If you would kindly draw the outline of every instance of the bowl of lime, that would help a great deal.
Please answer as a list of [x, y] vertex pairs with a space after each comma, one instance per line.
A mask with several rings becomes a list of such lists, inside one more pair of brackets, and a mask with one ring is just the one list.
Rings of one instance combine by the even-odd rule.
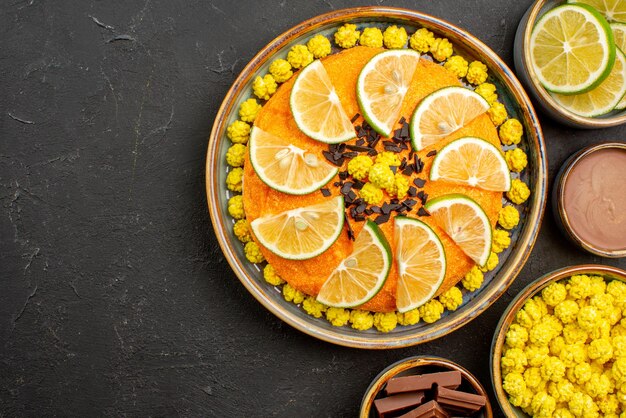
[[571, 1], [537, 0], [530, 7], [519, 24], [515, 40], [514, 57], [517, 74], [544, 112], [557, 121], [573, 127], [592, 129], [615, 126], [626, 122], [626, 56], [623, 52], [626, 48], [626, 2], [619, 0], [584, 0], [576, 2]]

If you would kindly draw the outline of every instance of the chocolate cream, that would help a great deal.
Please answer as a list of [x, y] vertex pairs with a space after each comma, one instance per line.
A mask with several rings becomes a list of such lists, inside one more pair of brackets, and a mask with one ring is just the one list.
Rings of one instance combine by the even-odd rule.
[[572, 167], [564, 185], [563, 208], [568, 217], [571, 228], [579, 238], [592, 246], [602, 250], [614, 251], [626, 249], [626, 150], [618, 148], [604, 148], [593, 152], [583, 157]]

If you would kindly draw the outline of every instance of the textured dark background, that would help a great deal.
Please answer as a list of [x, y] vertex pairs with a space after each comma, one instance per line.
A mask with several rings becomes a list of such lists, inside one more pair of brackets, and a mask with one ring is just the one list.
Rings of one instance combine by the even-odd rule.
[[[337, 347], [297, 332], [266, 311], [239, 283], [221, 253], [211, 228], [205, 197], [204, 168], [208, 134], [220, 102], [238, 73], [259, 49], [287, 28], [319, 13], [363, 3], [407, 7], [439, 16], [475, 34], [511, 65], [514, 29], [530, 1], [471, 0], [459, 1], [260, 1], [144, 0], [140, 1], [2, 0], [0, 12], [0, 416], [294, 416], [355, 417], [363, 392], [372, 378], [388, 364], [414, 354], [435, 354], [453, 359], [472, 370], [488, 388], [488, 354], [493, 330], [508, 301], [528, 282], [546, 272], [566, 265], [594, 262], [626, 267], [626, 260], [606, 260], [583, 253], [564, 241], [548, 213], [530, 260], [507, 294], [475, 321], [443, 339], [412, 348], [376, 352]], [[550, 181], [566, 156], [590, 143], [624, 138], [625, 127], [587, 132], [560, 127], [541, 115], [550, 160]]]

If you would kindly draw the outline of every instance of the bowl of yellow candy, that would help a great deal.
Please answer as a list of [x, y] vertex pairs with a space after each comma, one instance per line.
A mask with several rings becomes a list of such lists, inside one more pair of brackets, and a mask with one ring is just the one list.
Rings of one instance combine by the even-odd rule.
[[546, 274], [529, 285], [510, 303], [497, 326], [491, 349], [491, 378], [498, 402], [508, 417], [618, 417], [626, 411], [626, 272], [617, 268], [599, 265], [581, 265], [568, 267]]

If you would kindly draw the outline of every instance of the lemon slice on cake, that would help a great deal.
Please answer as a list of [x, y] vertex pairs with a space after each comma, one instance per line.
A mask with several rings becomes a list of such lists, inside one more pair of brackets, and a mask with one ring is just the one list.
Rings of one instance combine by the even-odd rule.
[[425, 207], [430, 213], [434, 220], [467, 255], [480, 266], [485, 265], [491, 252], [492, 238], [492, 232], [489, 220], [483, 209], [473, 200], [463, 194], [449, 194], [428, 201]]
[[570, 95], [552, 94], [552, 97], [564, 108], [578, 115], [588, 117], [594, 117], [603, 115], [620, 106], [622, 99], [626, 93], [626, 57], [623, 52], [617, 49], [616, 60], [610, 75], [598, 86], [592, 90], [585, 93], [574, 95]]
[[443, 246], [439, 238], [431, 228], [419, 220], [402, 216], [397, 216], [394, 221], [394, 237], [396, 245], [396, 260], [398, 271], [398, 281], [396, 295], [396, 303], [398, 311], [402, 313], [421, 306], [433, 297], [443, 282], [446, 270], [446, 260]]
[[387, 137], [391, 136], [392, 130], [399, 119], [403, 101], [417, 67], [421, 55], [413, 50], [403, 49], [382, 52], [374, 56], [362, 69], [357, 80], [357, 99], [365, 120], [381, 135]]
[[300, 71], [293, 86], [290, 97], [290, 106], [295, 121], [299, 129], [307, 136], [324, 143], [338, 143], [346, 141], [356, 136], [354, 127], [343, 107], [328, 74], [321, 61], [316, 60]]
[[353, 307], [364, 304], [376, 295], [384, 284], [389, 273], [392, 261], [390, 246], [377, 225], [373, 222], [368, 220], [354, 242], [353, 251], [331, 274], [322, 287], [317, 297], [318, 301], [328, 306], [346, 308]]
[[272, 188], [287, 194], [298, 195], [307, 194], [319, 189], [330, 181], [338, 173], [338, 168], [319, 158], [316, 154], [295, 146], [285, 139], [269, 133], [257, 127], [253, 127], [249, 141], [250, 161], [255, 171], [262, 181]]
[[342, 196], [337, 196], [322, 203], [285, 211], [280, 213], [267, 215], [253, 220], [250, 225], [254, 235], [262, 245], [277, 255], [287, 259], [298, 260], [310, 259], [326, 251], [336, 240], [342, 231], [344, 222], [344, 202]]
[[568, 3], [583, 3], [591, 6], [598, 10], [609, 22], [626, 22], [626, 2], [623, 0], [568, 0]]
[[509, 191], [511, 183], [510, 175], [506, 161], [500, 150], [492, 144], [482, 139], [474, 137], [465, 137], [456, 140], [443, 147], [437, 154], [433, 162], [430, 173], [430, 180], [443, 180], [454, 183], [464, 184], [486, 190], [497, 191]]
[[463, 87], [452, 86], [440, 89], [425, 97], [416, 108], [411, 119], [410, 132], [413, 148], [417, 151], [434, 144], [466, 125], [489, 109], [489, 104], [483, 97], [473, 91]]
[[550, 10], [541, 17], [533, 29], [530, 39], [530, 60], [541, 84], [549, 91], [562, 94], [579, 94], [593, 89], [609, 76], [615, 60], [615, 46], [611, 30], [605, 18], [593, 8], [584, 4], [565, 4]]

